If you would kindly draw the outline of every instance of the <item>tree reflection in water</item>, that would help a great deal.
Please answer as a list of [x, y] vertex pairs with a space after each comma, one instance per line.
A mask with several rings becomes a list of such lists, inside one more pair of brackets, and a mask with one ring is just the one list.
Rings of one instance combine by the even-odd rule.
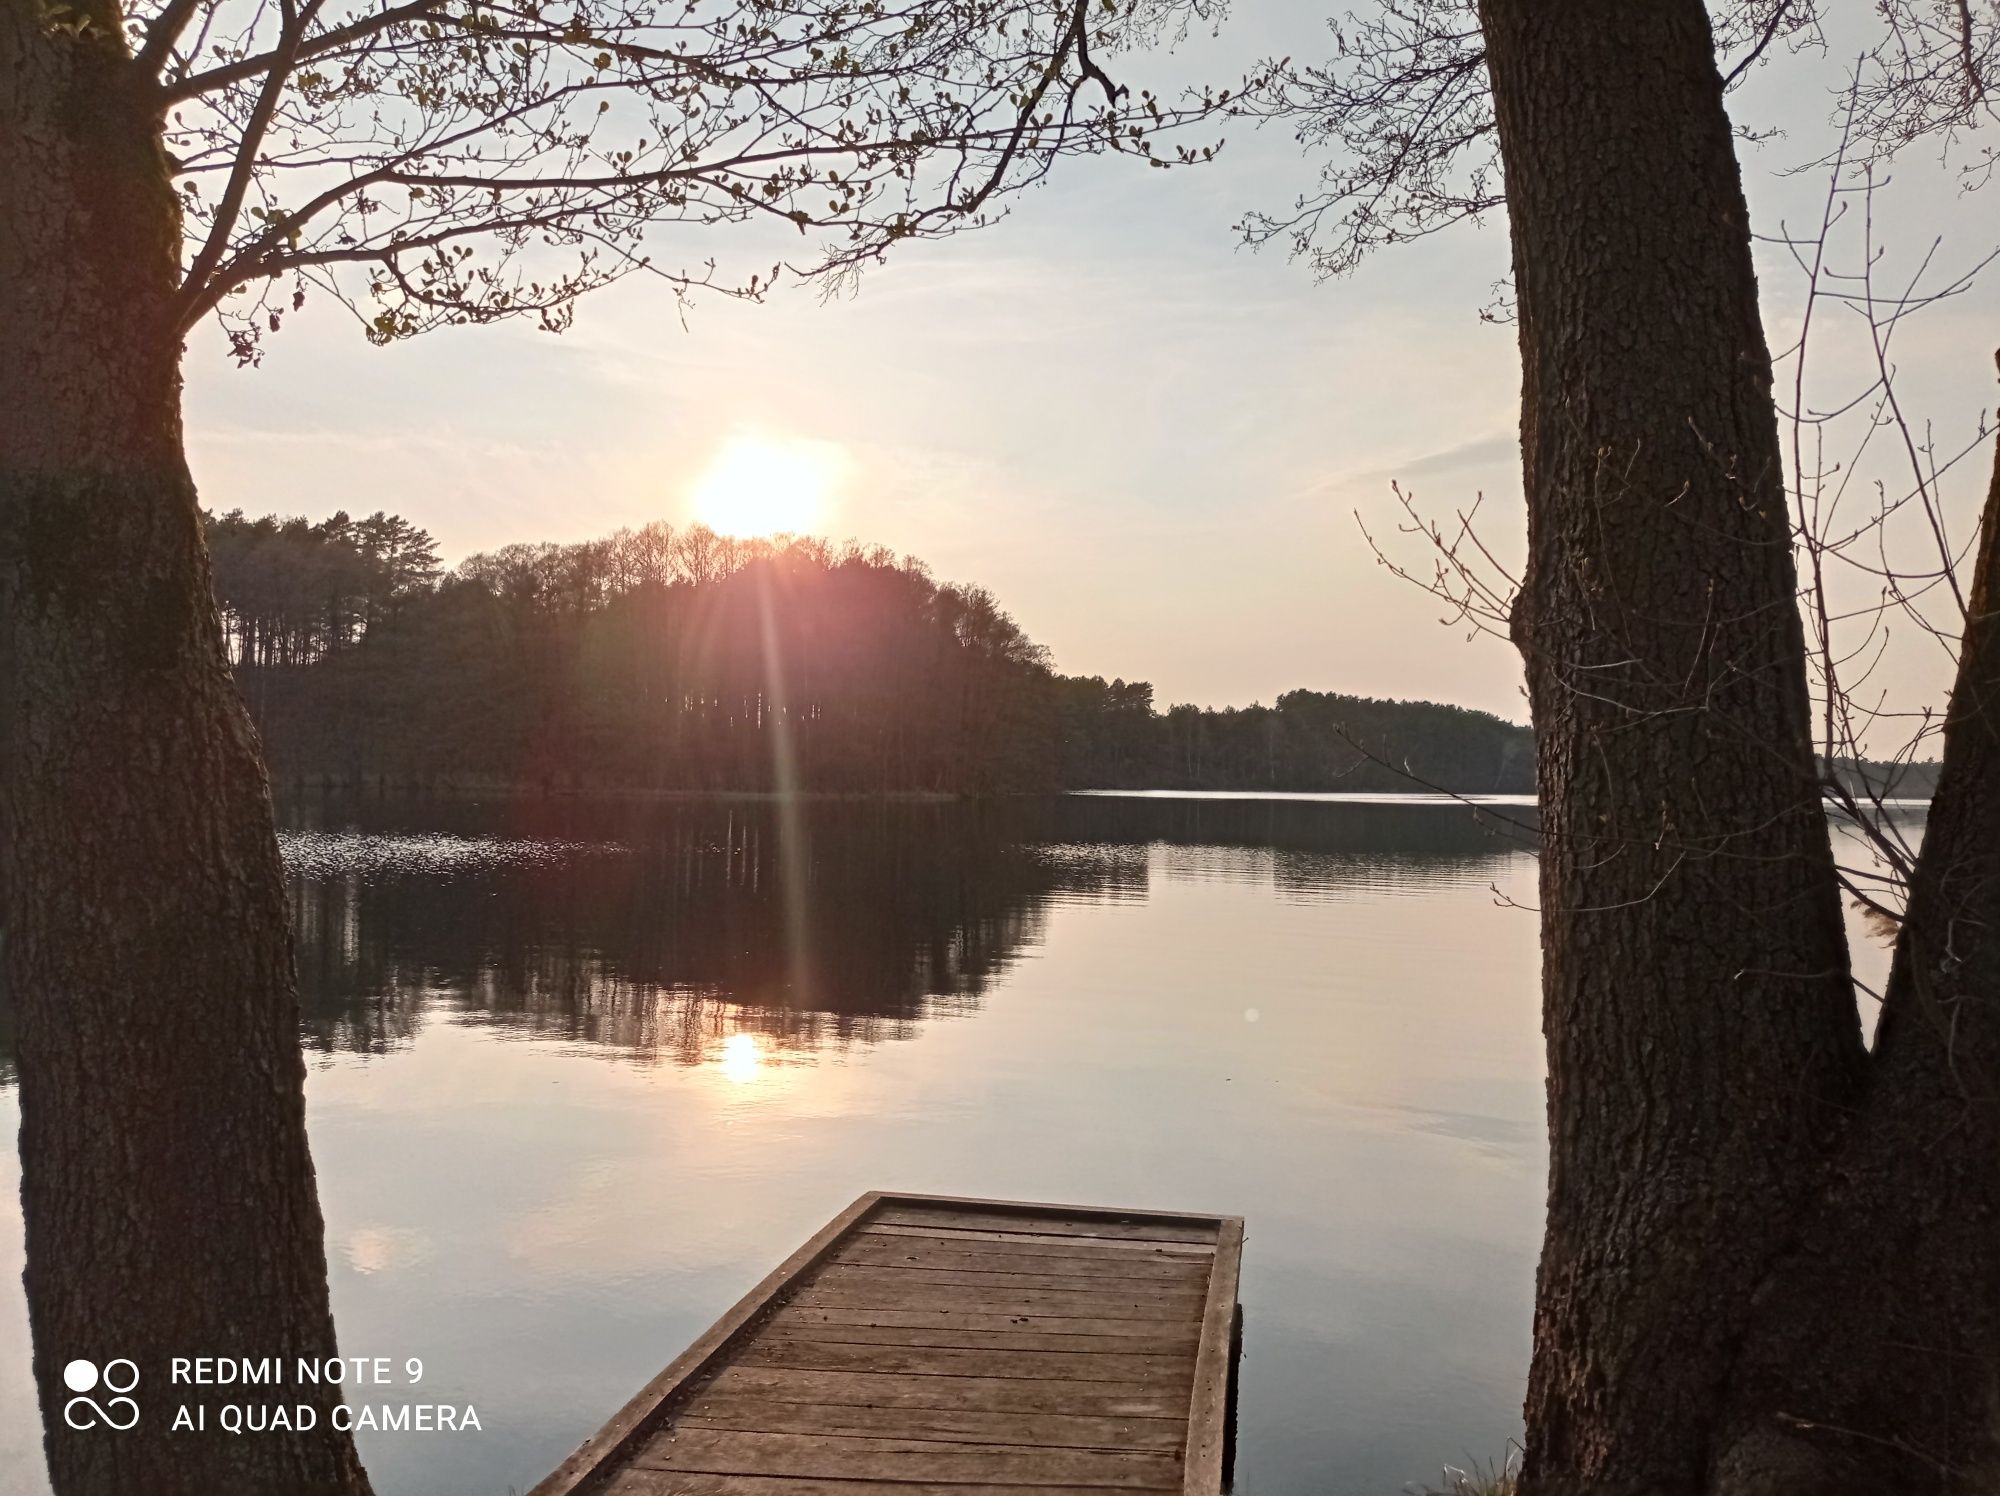
[[[1471, 878], [1521, 844], [1519, 806], [1481, 814], [1451, 806], [1062, 796], [983, 803], [808, 801], [802, 808], [804, 877], [781, 878], [777, 816], [770, 801], [680, 801], [646, 804], [315, 798], [280, 806], [294, 904], [308, 1050], [374, 1053], [408, 1042], [422, 1024], [444, 1018], [607, 1047], [634, 1063], [721, 1061], [727, 1074], [827, 1051], [912, 1037], [923, 1021], [968, 1013], [1012, 962], [1041, 942], [1052, 902], [1144, 897], [1159, 848], [1228, 848], [1263, 868], [1287, 896], [1336, 898], [1413, 879]], [[795, 964], [786, 937], [801, 929], [808, 946]], [[802, 919], [790, 922], [787, 895], [805, 899]]]

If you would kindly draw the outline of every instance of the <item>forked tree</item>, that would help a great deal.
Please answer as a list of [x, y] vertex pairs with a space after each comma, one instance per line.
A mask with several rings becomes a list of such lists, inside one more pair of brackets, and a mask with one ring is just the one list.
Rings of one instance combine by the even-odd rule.
[[[319, 1414], [312, 1433], [170, 1432], [168, 1409], [203, 1393], [167, 1387], [170, 1356], [325, 1356], [334, 1352], [319, 1209], [305, 1132], [291, 941], [264, 769], [226, 666], [182, 432], [179, 363], [203, 318], [220, 316], [239, 360], [313, 301], [345, 306], [377, 342], [448, 324], [527, 316], [558, 329], [581, 294], [631, 274], [755, 298], [786, 259], [802, 274], [848, 274], [903, 241], [947, 236], [986, 221], [1062, 157], [1116, 149], [1158, 166], [1207, 154], [1193, 146], [1154, 156], [1155, 132], [1200, 118], [1221, 101], [1194, 95], [1172, 105], [1115, 84], [1105, 65], [1121, 50], [1207, 15], [1206, 0], [72, 0], [0, 0], [0, 876], [0, 974], [17, 1023], [28, 1298], [51, 1474], [60, 1496], [330, 1496], [367, 1488], [349, 1439], [328, 1427], [334, 1393], [292, 1389]], [[134, 1432], [76, 1431], [63, 1418], [68, 1360], [135, 1360], [145, 1416]], [[725, 227], [761, 271], [741, 278], [716, 268], [714, 235], [662, 232]]]
[[[1909, 874], [1892, 975], [1872, 1045], [1864, 1042], [1823, 799], [1846, 794], [1822, 764], [1793, 512], [1726, 87], [1774, 47], [1811, 39], [1811, 0], [1649, 0], [1391, 0], [1345, 26], [1336, 64], [1285, 72], [1274, 109], [1341, 153], [1292, 213], [1250, 221], [1338, 273], [1373, 248], [1502, 209], [1511, 230], [1528, 558], [1504, 618], [1525, 662], [1538, 754], [1550, 1178], [1526, 1411], [1523, 1496], [1828, 1496], [2000, 1489], [2000, 791], [2000, 470], [1969, 556], [1943, 546], [1968, 579], [1948, 631], [1959, 653], [1927, 835]], [[1978, 0], [1890, 0], [1876, 12], [1893, 37], [1865, 67], [1852, 122], [1860, 149], [1877, 152], [1985, 124], [2000, 12]]]

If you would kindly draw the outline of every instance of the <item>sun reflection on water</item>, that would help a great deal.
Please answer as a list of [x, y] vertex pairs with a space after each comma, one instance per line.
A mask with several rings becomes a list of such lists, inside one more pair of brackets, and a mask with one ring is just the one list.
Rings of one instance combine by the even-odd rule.
[[738, 1032], [728, 1036], [723, 1042], [716, 1062], [725, 1078], [733, 1084], [747, 1084], [760, 1078], [764, 1064], [763, 1048], [757, 1035], [746, 1032]]

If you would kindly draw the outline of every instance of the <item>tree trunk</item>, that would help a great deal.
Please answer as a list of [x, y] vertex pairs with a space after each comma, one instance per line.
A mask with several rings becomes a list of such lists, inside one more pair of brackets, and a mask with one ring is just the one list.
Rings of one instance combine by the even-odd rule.
[[[169, 1432], [176, 1407], [209, 1402], [211, 1394], [169, 1383], [172, 1356], [286, 1357], [334, 1355], [320, 1216], [306, 1140], [291, 942], [268, 796], [253, 736], [226, 669], [193, 488], [181, 451], [177, 338], [171, 313], [181, 241], [153, 103], [130, 62], [113, 5], [47, 11], [35, 0], [0, 0], [0, 652], [5, 708], [0, 714], [0, 977], [17, 1022], [27, 1289], [49, 1468], [59, 1496], [351, 1496], [367, 1488], [349, 1438], [329, 1424], [338, 1391], [286, 1386], [271, 1399], [312, 1406], [319, 1426], [310, 1434], [227, 1435], [209, 1409], [207, 1432]], [[71, 1427], [66, 1364], [135, 1362], [137, 1427]], [[123, 1372], [90, 1394], [107, 1407]]]
[[1976, 547], [1958, 673], [1945, 725], [1942, 767], [1897, 947], [1863, 1109], [1822, 1201], [1761, 1303], [1740, 1376], [1717, 1486], [1720, 1496], [1879, 1496], [1900, 1492], [1990, 1492], [2000, 1488], [1995, 1421], [2000, 1405], [2000, 451]]
[[1547, 1230], [1537, 1289], [1523, 1489], [1535, 1496], [1671, 1496], [1705, 1489], [1715, 1428], [1755, 1292], [1794, 1234], [1861, 1084], [1865, 1062], [1817, 773], [1779, 441], [1742, 194], [1707, 15], [1699, 0], [1611, 6], [1578, 0], [1480, 0], [1506, 182], [1524, 372], [1523, 446], [1530, 557], [1513, 629], [1525, 657], [1536, 735], [1543, 846], [1541, 888], [1551, 1153]]

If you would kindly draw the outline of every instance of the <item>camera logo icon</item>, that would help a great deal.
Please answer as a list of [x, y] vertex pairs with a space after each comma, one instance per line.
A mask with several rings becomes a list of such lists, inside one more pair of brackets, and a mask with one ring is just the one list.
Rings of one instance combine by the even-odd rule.
[[[73, 1395], [64, 1406], [64, 1420], [74, 1430], [87, 1430], [101, 1426], [116, 1431], [126, 1431], [136, 1426], [140, 1415], [137, 1403], [129, 1394], [136, 1388], [140, 1379], [139, 1369], [133, 1361], [123, 1358], [109, 1360], [101, 1369], [91, 1360], [80, 1358], [69, 1361], [62, 1373], [65, 1386]], [[110, 1395], [103, 1404], [89, 1394], [100, 1387]]]

